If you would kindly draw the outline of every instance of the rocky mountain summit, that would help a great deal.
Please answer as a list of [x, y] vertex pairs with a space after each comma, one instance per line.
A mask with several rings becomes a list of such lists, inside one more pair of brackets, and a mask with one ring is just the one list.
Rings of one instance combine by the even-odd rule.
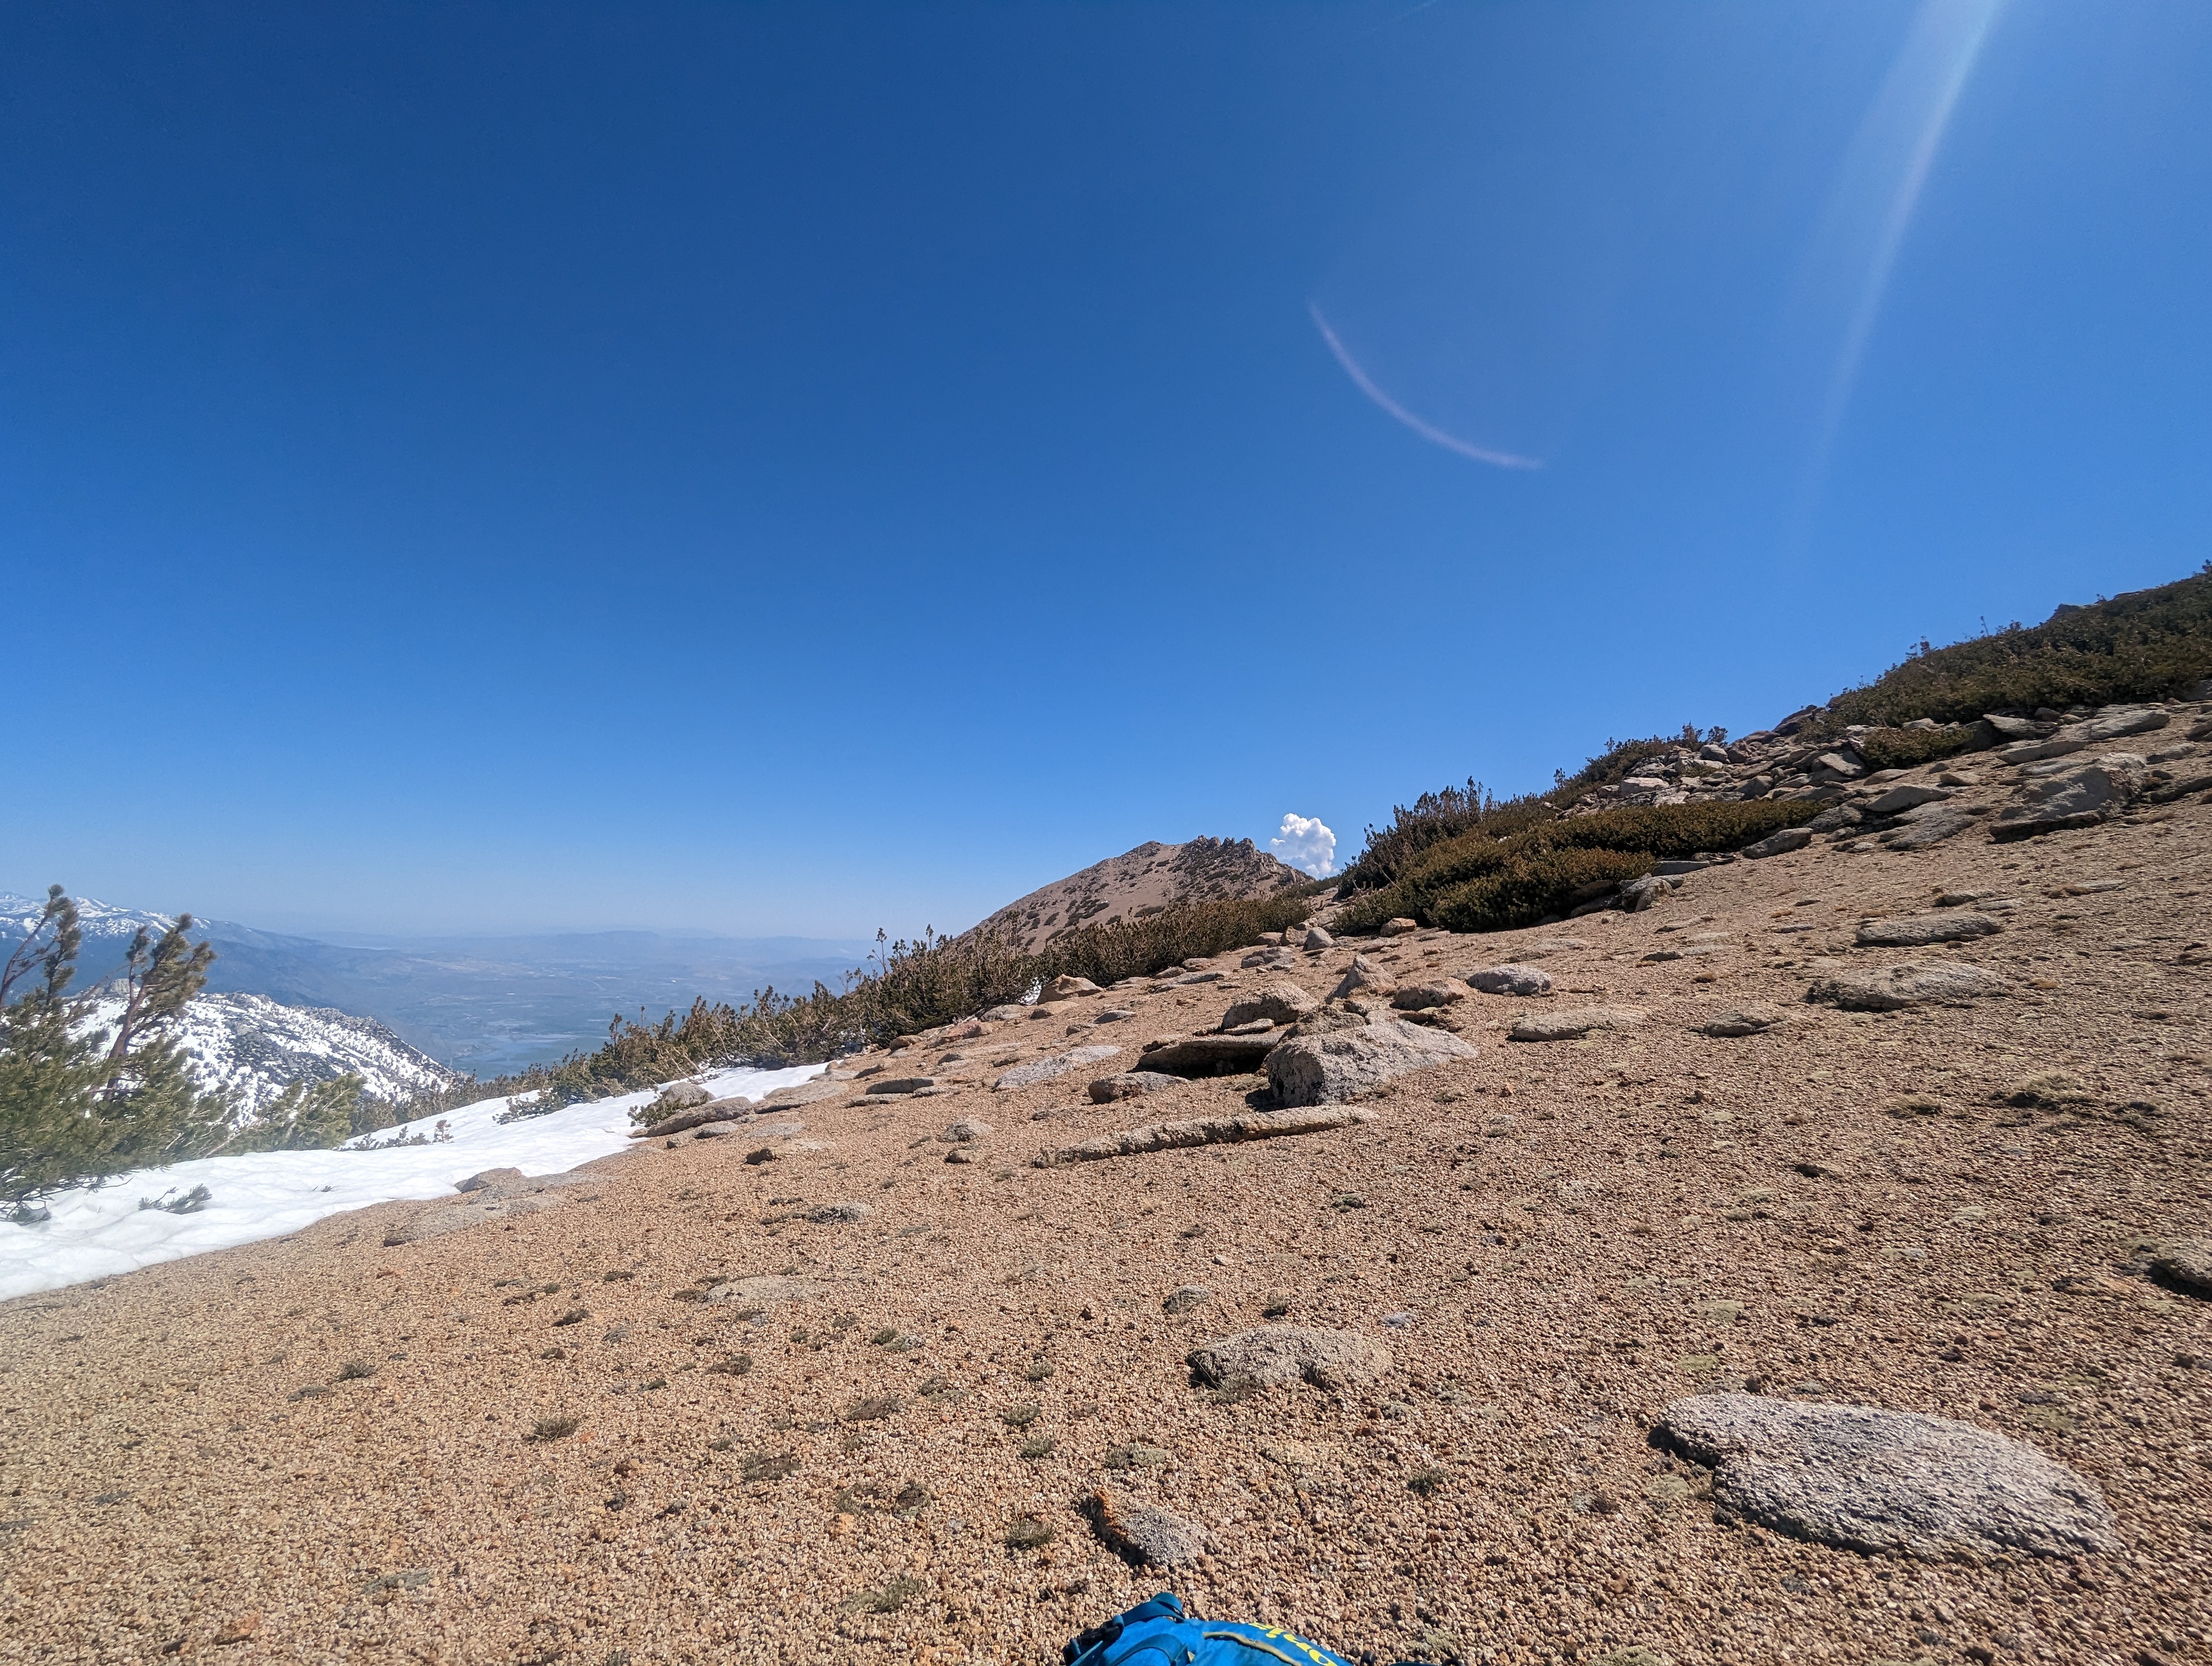
[[[26, 1654], [565, 1660], [1044, 1660], [1079, 1628], [1164, 1587], [1202, 1614], [1274, 1620], [1355, 1657], [1470, 1662], [2188, 1662], [2212, 1651], [2203, 1420], [2211, 1385], [2212, 770], [2198, 702], [2025, 719], [2037, 732], [1885, 774], [1845, 738], [1800, 759], [1784, 736], [1629, 791], [1818, 790], [1837, 820], [1726, 860], [1681, 863], [1578, 917], [1480, 936], [1406, 924], [1341, 941], [1328, 907], [1273, 941], [1103, 988], [1079, 977], [868, 1054], [756, 1107], [680, 1091], [634, 1150], [560, 1177], [503, 1175], [449, 1202], [387, 1204], [265, 1242], [0, 1306], [7, 1393], [5, 1634]], [[2107, 800], [2039, 818], [2042, 783], [2096, 769], [2116, 785]], [[1914, 837], [1928, 806], [1960, 818], [1941, 838]]]
[[1263, 897], [1305, 882], [1306, 876], [1255, 846], [1252, 841], [1200, 837], [1178, 844], [1149, 842], [1036, 890], [1000, 909], [973, 929], [1004, 938], [1024, 952], [1030, 952], [1082, 926], [1144, 915], [1181, 903]]

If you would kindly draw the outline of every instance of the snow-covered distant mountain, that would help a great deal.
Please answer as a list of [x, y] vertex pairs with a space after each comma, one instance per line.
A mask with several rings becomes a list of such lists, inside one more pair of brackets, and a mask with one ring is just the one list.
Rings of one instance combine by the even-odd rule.
[[[368, 1093], [397, 1103], [453, 1085], [460, 1078], [378, 1022], [331, 1008], [289, 1006], [258, 994], [203, 993], [193, 997], [167, 1032], [190, 1057], [194, 1075], [204, 1089], [228, 1090], [246, 1115], [258, 1114], [291, 1083], [329, 1081], [349, 1073], [361, 1076]], [[94, 1006], [91, 1022], [112, 1031], [122, 1012], [121, 998], [103, 992]]]

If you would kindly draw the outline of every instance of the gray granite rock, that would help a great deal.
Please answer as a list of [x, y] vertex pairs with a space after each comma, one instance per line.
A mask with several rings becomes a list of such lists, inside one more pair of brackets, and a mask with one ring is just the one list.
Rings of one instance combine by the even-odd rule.
[[1856, 1551], [1931, 1558], [2008, 1551], [2067, 1558], [2118, 1547], [2113, 1515], [2095, 1484], [2028, 1447], [1972, 1425], [1936, 1417], [1859, 1406], [1796, 1402], [1723, 1392], [1679, 1400], [1668, 1407], [1657, 1428], [1661, 1437], [1698, 1462], [1713, 1465], [1715, 1503], [1775, 1529]]
[[1901, 963], [1876, 970], [1838, 975], [1816, 981], [1808, 990], [1807, 1000], [1856, 1011], [1893, 1011], [1917, 1005], [1967, 1005], [1981, 998], [2008, 996], [2012, 990], [2002, 978], [1967, 964], [1929, 961]]
[[1534, 966], [1510, 963], [1471, 970], [1464, 975], [1465, 982], [1474, 989], [1486, 994], [1520, 997], [1541, 996], [1551, 993], [1554, 983], [1549, 974]]
[[2013, 799], [1990, 819], [1991, 837], [2001, 841], [2021, 838], [2056, 830], [2094, 825], [2124, 810], [2143, 790], [2146, 763], [2138, 754], [2113, 752], [2089, 763], [2024, 782]]
[[1801, 849], [1810, 843], [1814, 836], [1809, 827], [1799, 826], [1783, 830], [1744, 848], [1740, 854], [1749, 859], [1759, 860]]
[[1872, 920], [1863, 922], [1857, 929], [1856, 942], [1860, 946], [1914, 947], [1993, 936], [2005, 929], [2002, 922], [1988, 915], [1965, 909], [1955, 909], [1936, 914]]
[[1509, 1039], [1518, 1042], [1544, 1042], [1578, 1039], [1595, 1031], [1642, 1025], [1647, 1015], [1644, 1009], [1631, 1006], [1598, 1006], [1533, 1014], [1518, 1020], [1509, 1033]]
[[1203, 1528], [1153, 1505], [1135, 1502], [1122, 1495], [1101, 1489], [1089, 1499], [1085, 1510], [1107, 1547], [1130, 1561], [1148, 1567], [1173, 1567], [1198, 1560], [1211, 1551], [1211, 1541]]
[[1088, 1086], [1089, 1097], [1096, 1104], [1141, 1097], [1187, 1084], [1187, 1078], [1154, 1070], [1146, 1069], [1124, 1073], [1092, 1081]]
[[1264, 1388], [1302, 1381], [1330, 1390], [1376, 1383], [1392, 1368], [1390, 1351], [1356, 1331], [1272, 1325], [1209, 1342], [1187, 1355], [1187, 1363], [1198, 1381], [1212, 1387], [1243, 1381]]
[[1388, 1018], [1377, 1018], [1358, 1026], [1294, 1036], [1266, 1054], [1265, 1067], [1277, 1104], [1287, 1106], [1308, 1106], [1336, 1103], [1406, 1074], [1452, 1061], [1477, 1057], [1477, 1049], [1448, 1032]]
[[1267, 984], [1233, 1002], [1224, 1015], [1219, 1027], [1225, 1031], [1263, 1018], [1279, 1025], [1292, 1024], [1316, 1009], [1321, 1004], [1317, 998], [1296, 983], [1282, 981]]
[[998, 1090], [1013, 1090], [1054, 1080], [1086, 1065], [1115, 1055], [1123, 1050], [1117, 1045], [1098, 1044], [1074, 1049], [1065, 1054], [1049, 1056], [1010, 1069], [1000, 1076], [993, 1085]]

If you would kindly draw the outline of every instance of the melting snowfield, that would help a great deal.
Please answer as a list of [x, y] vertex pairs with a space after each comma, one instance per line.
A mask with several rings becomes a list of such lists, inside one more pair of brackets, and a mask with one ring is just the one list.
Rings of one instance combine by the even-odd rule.
[[[501, 1125], [496, 1120], [511, 1101], [496, 1097], [381, 1132], [376, 1147], [218, 1156], [125, 1175], [97, 1187], [71, 1189], [48, 1199], [52, 1219], [32, 1227], [0, 1223], [0, 1299], [130, 1271], [146, 1265], [287, 1234], [331, 1214], [386, 1201], [444, 1196], [460, 1181], [482, 1170], [514, 1166], [530, 1175], [559, 1171], [629, 1146], [632, 1110], [656, 1096], [641, 1091]], [[772, 1071], [732, 1069], [699, 1079], [714, 1096], [756, 1098], [817, 1075], [819, 1065]], [[185, 1199], [200, 1186], [207, 1189], [207, 1201], [186, 1214], [140, 1204]], [[419, 1134], [431, 1144], [386, 1146]], [[434, 1138], [441, 1120], [451, 1138]]]

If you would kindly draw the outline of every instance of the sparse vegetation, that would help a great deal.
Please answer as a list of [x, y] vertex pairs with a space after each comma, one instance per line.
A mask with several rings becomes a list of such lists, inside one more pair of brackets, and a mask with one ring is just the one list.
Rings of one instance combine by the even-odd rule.
[[1018, 1450], [1018, 1454], [1023, 1459], [1037, 1460], [1051, 1456], [1057, 1447], [1056, 1438], [1050, 1436], [1033, 1436], [1024, 1441]]
[[341, 1383], [365, 1380], [374, 1376], [377, 1371], [376, 1365], [364, 1359], [356, 1356], [344, 1360], [337, 1374], [335, 1380]]
[[1376, 929], [1387, 920], [1401, 915], [1459, 932], [1492, 931], [1528, 925], [1603, 895], [1662, 860], [1735, 849], [1817, 814], [1819, 806], [1805, 801], [1751, 800], [1692, 805], [1627, 806], [1521, 825], [1500, 836], [1503, 820], [1435, 842], [1404, 866], [1398, 879], [1380, 889], [1355, 895], [1338, 918], [1339, 929], [1355, 934]]
[[1417, 1471], [1408, 1478], [1407, 1487], [1419, 1496], [1425, 1499], [1431, 1497], [1442, 1489], [1449, 1479], [1447, 1472], [1438, 1468], [1430, 1467]]
[[529, 1439], [541, 1443], [549, 1443], [563, 1439], [575, 1433], [580, 1425], [577, 1418], [568, 1415], [556, 1415], [538, 1418], [534, 1421]]
[[2174, 583], [2076, 606], [2062, 606], [2044, 624], [2027, 629], [2018, 623], [1939, 649], [1928, 644], [1876, 679], [1832, 699], [1820, 720], [1828, 733], [1855, 724], [1895, 727], [1921, 719], [1969, 724], [1985, 712], [2020, 712], [2180, 696], [2212, 673], [2212, 562], [2204, 570]]
[[742, 1469], [744, 1479], [750, 1482], [781, 1480], [793, 1474], [799, 1468], [799, 1458], [789, 1453], [750, 1455], [744, 1460]]
[[1954, 724], [1933, 728], [1881, 727], [1869, 730], [1856, 738], [1856, 748], [1873, 769], [1908, 769], [1964, 752], [1975, 744], [1978, 733], [1973, 725]]
[[1008, 1524], [1004, 1535], [1006, 1544], [1011, 1550], [1027, 1551], [1039, 1549], [1050, 1543], [1056, 1535], [1052, 1525], [1033, 1516], [1017, 1517]]
[[848, 1610], [883, 1614], [896, 1612], [925, 1588], [920, 1580], [909, 1578], [893, 1581], [883, 1587], [863, 1591], [847, 1600], [842, 1606]]
[[1032, 1402], [1005, 1408], [1000, 1414], [1001, 1420], [1008, 1427], [1018, 1430], [1026, 1428], [1035, 1422], [1041, 1414], [1040, 1408]]

